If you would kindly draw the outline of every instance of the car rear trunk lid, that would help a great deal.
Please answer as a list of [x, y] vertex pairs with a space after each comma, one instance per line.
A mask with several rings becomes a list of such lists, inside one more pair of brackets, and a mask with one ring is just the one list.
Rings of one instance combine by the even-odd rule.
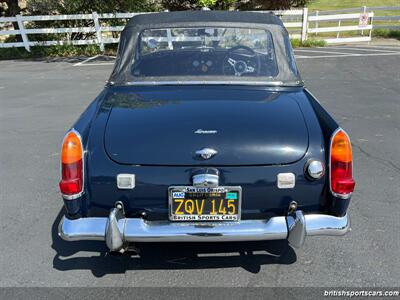
[[[105, 132], [105, 149], [111, 159], [120, 164], [177, 166], [182, 165], [192, 166], [201, 165], [224, 165], [231, 166], [289, 164], [299, 160], [305, 155], [308, 147], [308, 132], [303, 115], [291, 92], [274, 92], [262, 89], [239, 87], [227, 87], [194, 86], [190, 87], [135, 87], [135, 90], [124, 89], [109, 95], [105, 102], [112, 106]], [[208, 159], [202, 158], [195, 152], [206, 148], [216, 150], [215, 155]]]

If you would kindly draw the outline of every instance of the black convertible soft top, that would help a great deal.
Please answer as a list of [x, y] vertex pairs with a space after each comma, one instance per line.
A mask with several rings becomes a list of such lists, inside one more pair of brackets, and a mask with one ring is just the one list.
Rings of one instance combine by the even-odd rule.
[[[199, 27], [220, 27], [266, 29], [271, 33], [277, 62], [279, 69], [278, 75], [274, 77], [273, 82], [266, 82], [266, 78], [248, 77], [233, 78], [232, 84], [239, 82], [247, 84], [267, 84], [293, 86], [302, 85], [302, 81], [296, 67], [291, 47], [288, 33], [281, 20], [271, 13], [255, 12], [229, 11], [180, 11], [178, 12], [170, 12], [139, 14], [131, 18], [121, 34], [118, 52], [114, 68], [109, 80], [110, 85], [164, 84], [195, 83], [195, 81], [180, 77], [172, 78], [148, 78], [139, 81], [132, 74], [132, 67], [138, 58], [137, 53], [138, 43], [142, 32], [147, 29], [173, 28], [186, 27], [190, 28]], [[215, 77], [202, 76], [201, 83], [216, 84], [217, 82]]]
[[140, 14], [131, 18], [126, 27], [137, 26], [152, 26], [157, 27], [157, 24], [167, 24], [198, 22], [204, 23], [213, 22], [236, 23], [270, 24], [273, 24], [283, 26], [282, 22], [278, 17], [271, 13], [244, 12], [238, 11], [179, 11], [177, 12], [168, 12], [158, 13]]

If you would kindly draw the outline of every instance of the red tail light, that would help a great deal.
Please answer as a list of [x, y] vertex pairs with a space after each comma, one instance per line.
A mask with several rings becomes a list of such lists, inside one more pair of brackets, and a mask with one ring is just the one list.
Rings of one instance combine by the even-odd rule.
[[62, 147], [61, 158], [61, 180], [59, 184], [60, 190], [63, 195], [69, 196], [78, 195], [82, 192], [83, 188], [83, 149], [81, 139], [79, 133], [73, 130], [68, 133], [64, 139]]
[[338, 129], [333, 135], [331, 140], [330, 157], [330, 180], [331, 192], [335, 195], [344, 198], [348, 197], [354, 190], [355, 184], [352, 174], [352, 151], [350, 139], [344, 130]]

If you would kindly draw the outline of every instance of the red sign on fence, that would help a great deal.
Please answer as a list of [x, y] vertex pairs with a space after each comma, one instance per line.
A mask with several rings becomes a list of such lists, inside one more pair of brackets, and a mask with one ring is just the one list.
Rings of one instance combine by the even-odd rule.
[[361, 13], [359, 19], [359, 27], [366, 27], [368, 24], [368, 20], [369, 18], [368, 13]]

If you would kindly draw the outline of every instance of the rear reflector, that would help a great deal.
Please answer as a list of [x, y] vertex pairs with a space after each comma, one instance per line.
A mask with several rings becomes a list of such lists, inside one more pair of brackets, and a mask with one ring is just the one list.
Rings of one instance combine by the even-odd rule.
[[83, 149], [80, 134], [74, 130], [68, 133], [64, 139], [62, 147], [61, 160], [61, 180], [59, 184], [60, 190], [62, 194], [68, 198], [79, 195], [83, 190]]
[[120, 189], [131, 189], [135, 188], [135, 175], [133, 174], [118, 174], [117, 177], [117, 187]]
[[331, 191], [334, 195], [339, 197], [346, 198], [354, 191], [355, 183], [352, 174], [352, 151], [350, 139], [344, 130], [338, 129], [333, 135], [331, 140], [330, 157], [330, 183]]

